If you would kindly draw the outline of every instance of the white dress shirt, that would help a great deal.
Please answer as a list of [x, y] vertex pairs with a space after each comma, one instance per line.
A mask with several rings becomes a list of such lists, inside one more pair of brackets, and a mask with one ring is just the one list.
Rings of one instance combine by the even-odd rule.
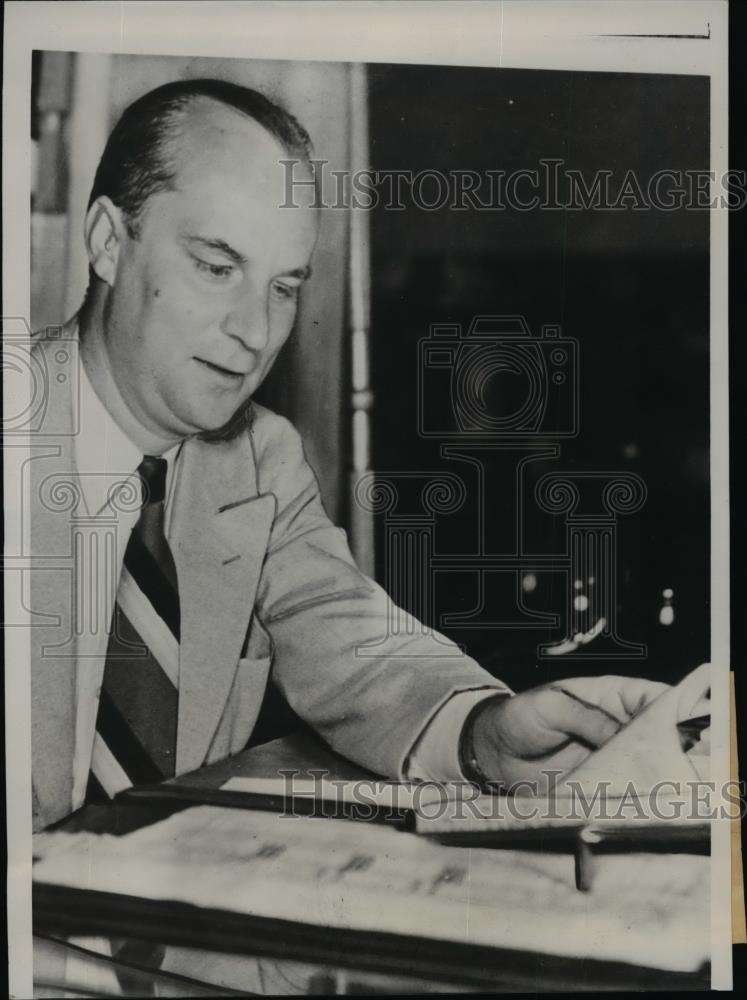
[[[139, 517], [139, 504], [117, 502], [117, 492], [121, 489], [132, 498], [140, 497], [141, 485], [134, 473], [144, 457], [112, 418], [94, 390], [82, 363], [80, 377], [80, 431], [75, 440], [75, 458], [82, 500], [88, 515], [103, 533], [109, 534], [114, 524], [115, 547], [112, 564], [103, 567], [108, 579], [91, 581], [91, 589], [96, 593], [84, 594], [81, 588], [76, 588], [76, 601], [87, 600], [98, 608], [98, 628], [84, 627], [76, 630], [76, 684], [77, 698], [75, 751], [73, 770], [73, 808], [78, 808], [84, 801], [88, 780], [100, 690], [93, 667], [105, 661], [109, 626], [126, 547], [131, 532]], [[165, 530], [168, 538], [169, 515], [176, 478], [174, 474], [180, 448], [177, 444], [163, 456], [168, 462], [165, 513]], [[80, 621], [85, 619], [78, 609]]]
[[[80, 378], [80, 432], [75, 441], [75, 456], [83, 502], [89, 516], [95, 516], [104, 526], [116, 517], [116, 540], [114, 566], [109, 569], [111, 584], [93, 597], [98, 601], [100, 627], [95, 630], [81, 630], [76, 641], [77, 675], [76, 745], [73, 781], [73, 808], [78, 808], [84, 801], [90, 767], [100, 689], [91, 668], [105, 659], [109, 624], [128, 537], [139, 516], [138, 504], [112, 506], [112, 491], [123, 485], [139, 497], [140, 483], [132, 476], [144, 457], [115, 422], [96, 393], [82, 364]], [[408, 777], [412, 780], [463, 781], [458, 756], [459, 739], [466, 716], [476, 702], [495, 695], [495, 689], [487, 688], [456, 693], [442, 706], [415, 741], [408, 768]], [[176, 445], [162, 456], [168, 461], [165, 509], [165, 532], [168, 540], [170, 516], [178, 486], [180, 446]]]

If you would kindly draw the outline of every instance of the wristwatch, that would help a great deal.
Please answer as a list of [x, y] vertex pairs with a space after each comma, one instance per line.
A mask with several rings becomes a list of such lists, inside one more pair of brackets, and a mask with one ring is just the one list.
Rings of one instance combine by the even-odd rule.
[[497, 772], [491, 776], [487, 775], [478, 761], [474, 746], [474, 731], [476, 720], [489, 703], [512, 697], [508, 694], [499, 694], [494, 697], [484, 699], [476, 704], [470, 711], [463, 726], [459, 743], [459, 762], [461, 770], [466, 780], [480, 787], [484, 792], [494, 794], [504, 790], [504, 783]]

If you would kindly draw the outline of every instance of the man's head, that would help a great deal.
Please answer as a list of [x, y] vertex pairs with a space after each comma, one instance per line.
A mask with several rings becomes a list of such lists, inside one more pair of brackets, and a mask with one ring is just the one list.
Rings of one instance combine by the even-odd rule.
[[218, 81], [202, 80], [171, 83], [142, 97], [126, 110], [110, 137], [95, 178], [86, 221], [86, 240], [93, 277], [81, 324], [90, 326], [84, 336], [93, 336], [120, 393], [135, 419], [146, 429], [167, 438], [219, 431], [243, 410], [290, 333], [296, 313], [298, 294], [316, 238], [317, 220], [311, 196], [303, 207], [283, 208], [285, 171], [281, 159], [309, 160], [309, 137], [292, 117], [255, 91]]

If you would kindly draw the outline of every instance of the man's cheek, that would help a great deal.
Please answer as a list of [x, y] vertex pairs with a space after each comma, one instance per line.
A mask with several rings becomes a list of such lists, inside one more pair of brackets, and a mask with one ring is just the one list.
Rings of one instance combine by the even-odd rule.
[[183, 290], [164, 290], [152, 300], [152, 314], [156, 323], [169, 331], [170, 348], [174, 349], [187, 348], [198, 338], [206, 332], [220, 325], [222, 313], [216, 302], [205, 301], [204, 297], [197, 295], [188, 287]]

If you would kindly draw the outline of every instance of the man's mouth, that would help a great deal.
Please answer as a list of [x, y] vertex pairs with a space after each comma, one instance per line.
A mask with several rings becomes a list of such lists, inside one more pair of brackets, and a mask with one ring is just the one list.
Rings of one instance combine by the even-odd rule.
[[209, 370], [224, 377], [238, 381], [244, 378], [247, 373], [230, 369], [198, 357], [193, 358]]

